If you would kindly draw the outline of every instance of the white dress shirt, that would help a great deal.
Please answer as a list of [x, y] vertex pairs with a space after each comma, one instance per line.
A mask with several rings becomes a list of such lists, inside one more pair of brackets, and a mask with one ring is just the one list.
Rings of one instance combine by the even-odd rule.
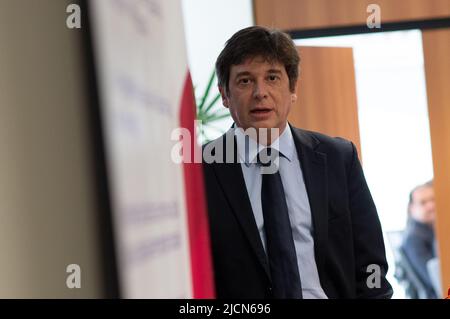
[[[316, 263], [314, 251], [313, 229], [311, 211], [303, 176], [294, 141], [290, 126], [288, 124], [276, 142], [269, 146], [278, 150], [281, 155], [279, 161], [279, 171], [284, 189], [296, 252], [299, 271], [302, 287], [303, 299], [328, 299], [321, 286]], [[266, 243], [261, 198], [262, 177], [260, 172], [260, 168], [256, 163], [255, 159], [259, 151], [267, 147], [257, 143], [255, 140], [245, 135], [242, 129], [236, 128], [235, 133], [237, 144], [237, 149], [246, 186], [255, 219], [264, 249], [266, 249]], [[245, 156], [246, 145], [247, 147], [247, 156]]]

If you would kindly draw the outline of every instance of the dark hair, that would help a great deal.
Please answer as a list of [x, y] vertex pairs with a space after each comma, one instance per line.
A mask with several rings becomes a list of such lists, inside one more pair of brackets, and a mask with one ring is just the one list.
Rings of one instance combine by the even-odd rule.
[[216, 65], [216, 72], [218, 79], [218, 86], [225, 87], [227, 94], [229, 91], [229, 84], [230, 70], [232, 65], [238, 65], [248, 58], [261, 56], [270, 62], [279, 62], [284, 65], [287, 74], [289, 79], [289, 88], [292, 93], [295, 89], [299, 73], [298, 68], [300, 60], [297, 51], [293, 42], [289, 35], [276, 29], [270, 29], [258, 26], [252, 26], [241, 30], [235, 33], [226, 43], [225, 47], [217, 58]]

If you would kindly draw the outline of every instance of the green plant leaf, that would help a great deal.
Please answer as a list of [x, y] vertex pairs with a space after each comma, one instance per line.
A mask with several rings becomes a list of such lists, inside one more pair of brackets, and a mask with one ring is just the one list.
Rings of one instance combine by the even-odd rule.
[[208, 105], [204, 111], [206, 113], [211, 110], [211, 109], [217, 102], [221, 97], [220, 93], [218, 93], [214, 98]]
[[209, 142], [210, 140], [206, 131], [205, 128], [210, 128], [220, 133], [223, 133], [223, 128], [218, 128], [211, 125], [211, 123], [218, 121], [222, 119], [230, 117], [229, 111], [223, 108], [215, 109], [214, 107], [221, 97], [220, 93], [214, 94], [212, 88], [214, 81], [216, 77], [215, 71], [213, 70], [202, 96], [201, 97], [195, 94], [196, 97], [197, 113], [196, 119], [201, 121], [201, 126], [197, 133], [198, 138], [202, 138], [202, 143]]
[[206, 117], [205, 120], [206, 123], [213, 122], [214, 122], [221, 119], [225, 118], [230, 117], [230, 114], [228, 113], [229, 112], [220, 114], [221, 113], [217, 112]]
[[215, 78], [215, 70], [213, 70], [206, 88], [200, 103], [198, 107], [201, 110], [203, 107], [209, 94], [211, 88]]

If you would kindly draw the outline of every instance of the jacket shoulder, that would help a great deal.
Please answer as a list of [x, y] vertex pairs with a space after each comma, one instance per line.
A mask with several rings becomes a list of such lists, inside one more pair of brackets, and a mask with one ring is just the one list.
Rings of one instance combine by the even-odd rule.
[[317, 147], [319, 151], [326, 153], [335, 153], [333, 152], [342, 153], [348, 153], [353, 154], [354, 150], [354, 146], [351, 141], [341, 137], [334, 137], [321, 133], [313, 131], [306, 130], [298, 128], [292, 127], [292, 128], [296, 135], [300, 137], [300, 139], [307, 143], [313, 147]]

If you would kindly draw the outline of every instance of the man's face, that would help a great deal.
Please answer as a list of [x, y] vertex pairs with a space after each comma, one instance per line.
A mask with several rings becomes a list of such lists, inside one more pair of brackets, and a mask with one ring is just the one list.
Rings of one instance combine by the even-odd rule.
[[413, 202], [411, 208], [411, 214], [413, 218], [420, 222], [430, 224], [434, 223], [436, 214], [435, 209], [434, 192], [433, 188], [428, 186], [424, 186], [414, 191], [413, 196]]
[[229, 109], [232, 117], [237, 125], [245, 130], [251, 127], [256, 129], [263, 128], [279, 128], [281, 133], [284, 129], [287, 123], [287, 119], [291, 106], [296, 102], [296, 97], [295, 92], [291, 92], [289, 88], [289, 80], [284, 65], [278, 62], [269, 63], [264, 58], [257, 56], [258, 57], [249, 58], [239, 65], [233, 65], [230, 70], [229, 89], [228, 94], [224, 87], [219, 87], [222, 97], [223, 105]]

